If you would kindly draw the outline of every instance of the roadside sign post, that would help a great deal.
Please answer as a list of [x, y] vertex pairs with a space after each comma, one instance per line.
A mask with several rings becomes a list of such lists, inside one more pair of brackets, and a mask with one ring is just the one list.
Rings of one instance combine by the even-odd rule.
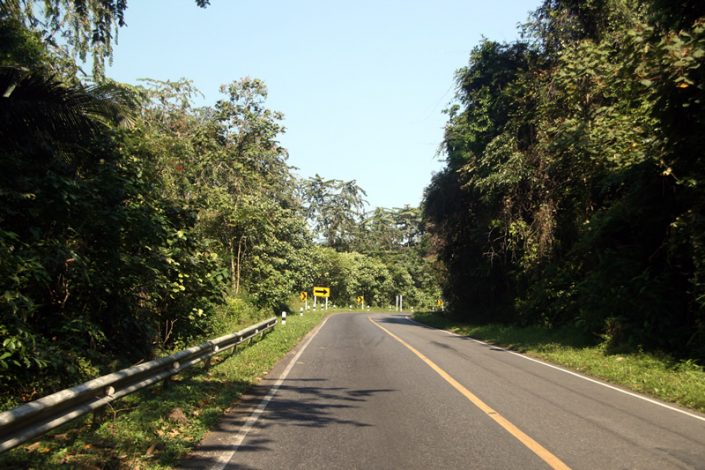
[[365, 301], [364, 296], [361, 296], [361, 304], [363, 309], [364, 309], [365, 303]]
[[395, 310], [401, 312], [403, 311], [403, 295], [399, 294], [395, 296]]
[[364, 296], [361, 295], [356, 297], [356, 302], [360, 305], [360, 309], [364, 309]]
[[330, 287], [313, 287], [314, 305], [315, 310], [317, 298], [325, 298], [325, 310], [329, 309], [328, 308], [328, 299], [330, 296]]

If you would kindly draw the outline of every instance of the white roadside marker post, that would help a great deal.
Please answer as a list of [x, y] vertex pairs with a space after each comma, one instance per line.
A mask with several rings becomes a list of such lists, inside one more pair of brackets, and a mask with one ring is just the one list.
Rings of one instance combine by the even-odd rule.
[[284, 311], [282, 311], [281, 315], [282, 321], [282, 325], [285, 325], [286, 323], [286, 312]]

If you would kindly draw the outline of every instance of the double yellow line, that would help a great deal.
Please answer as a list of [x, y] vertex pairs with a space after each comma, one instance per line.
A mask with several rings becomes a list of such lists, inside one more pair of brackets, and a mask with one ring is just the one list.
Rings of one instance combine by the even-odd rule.
[[565, 463], [526, 434], [471, 392], [444, 370], [423, 354], [399, 337], [369, 317], [370, 322], [382, 330], [410, 350], [453, 387], [477, 407], [525, 446], [554, 469], [567, 470], [571, 470]]

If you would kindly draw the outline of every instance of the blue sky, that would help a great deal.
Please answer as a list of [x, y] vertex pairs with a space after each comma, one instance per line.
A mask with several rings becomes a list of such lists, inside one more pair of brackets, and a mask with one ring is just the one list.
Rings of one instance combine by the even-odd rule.
[[109, 77], [133, 84], [140, 78], [171, 79], [190, 78], [205, 96], [202, 104], [213, 104], [219, 97], [218, 86], [246, 76], [263, 79], [269, 88], [268, 107], [284, 112], [287, 131], [280, 141], [289, 151], [289, 163], [302, 178], [318, 173], [327, 178], [354, 180], [367, 192], [370, 207], [397, 207], [419, 204], [432, 173], [443, 166], [437, 154], [445, 118], [442, 111], [455, 96], [454, 71], [467, 64], [469, 52], [483, 38], [510, 42], [518, 37], [517, 27], [540, 2], [536, 0], [329, 1], [213, 0], [207, 9], [199, 9], [193, 0], [130, 0], [126, 15], [127, 27], [121, 29]]

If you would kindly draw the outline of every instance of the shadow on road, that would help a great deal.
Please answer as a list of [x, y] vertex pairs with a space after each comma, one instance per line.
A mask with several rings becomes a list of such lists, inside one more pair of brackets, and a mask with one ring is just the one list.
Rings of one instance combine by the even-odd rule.
[[[237, 452], [252, 452], [269, 451], [276, 445], [272, 440], [262, 437], [259, 431], [276, 426], [296, 428], [318, 428], [330, 426], [352, 426], [358, 428], [368, 427], [372, 425], [349, 417], [354, 414], [343, 410], [361, 407], [363, 403], [376, 394], [397, 392], [393, 389], [354, 389], [343, 387], [330, 387], [324, 386], [325, 379], [314, 378], [286, 379], [254, 425], [241, 445], [237, 448]], [[232, 443], [247, 420], [262, 402], [270, 391], [276, 379], [264, 379], [261, 383], [253, 388], [234, 409], [227, 413], [187, 460], [183, 461], [179, 467], [184, 469], [207, 468], [215, 463], [219, 453], [232, 451], [236, 449]]]
[[412, 325], [416, 327], [433, 330], [438, 330], [435, 328], [413, 321], [408, 318], [406, 314], [395, 314], [397, 315], [373, 318], [374, 321], [381, 324], [395, 324]]
[[267, 409], [266, 417], [257, 423], [256, 428], [263, 429], [272, 426], [313, 427], [322, 427], [334, 424], [338, 425], [342, 424], [358, 427], [366, 427], [370, 425], [356, 420], [338, 418], [340, 409], [356, 408], [374, 394], [392, 392], [392, 389], [349, 389], [341, 387], [323, 387], [301, 386], [294, 384], [299, 380], [292, 380], [290, 384], [282, 385]]

